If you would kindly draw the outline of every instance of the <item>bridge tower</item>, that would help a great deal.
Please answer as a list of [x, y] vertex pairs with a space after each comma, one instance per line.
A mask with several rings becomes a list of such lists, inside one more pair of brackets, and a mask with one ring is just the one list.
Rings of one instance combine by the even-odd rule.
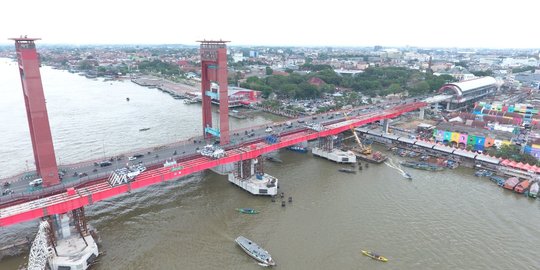
[[[230, 139], [229, 134], [229, 116], [228, 87], [227, 54], [226, 41], [204, 40], [200, 41], [201, 71], [201, 84], [203, 124], [203, 133], [205, 138], [209, 138], [212, 136], [219, 138], [221, 146], [229, 143]], [[212, 116], [211, 111], [212, 101], [217, 101], [219, 104], [219, 128], [212, 126]], [[212, 81], [218, 85], [218, 89], [212, 89]]]
[[43, 186], [47, 187], [60, 183], [50, 127], [43, 88], [40, 73], [40, 63], [34, 41], [40, 38], [29, 38], [25, 37], [11, 38], [15, 43], [19, 69], [27, 115], [37, 173], [43, 180]]

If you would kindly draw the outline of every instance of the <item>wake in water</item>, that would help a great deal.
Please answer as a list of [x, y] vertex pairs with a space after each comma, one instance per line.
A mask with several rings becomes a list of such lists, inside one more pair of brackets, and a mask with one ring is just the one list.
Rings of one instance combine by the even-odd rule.
[[412, 179], [412, 176], [406, 172], [402, 169], [400, 164], [395, 162], [390, 158], [389, 157], [385, 163], [385, 165], [386, 165], [391, 168], [396, 170], [404, 177], [408, 179]]

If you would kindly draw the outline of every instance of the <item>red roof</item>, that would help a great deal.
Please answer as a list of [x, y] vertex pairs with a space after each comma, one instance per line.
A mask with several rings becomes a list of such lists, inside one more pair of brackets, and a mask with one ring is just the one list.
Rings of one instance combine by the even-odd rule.
[[308, 82], [309, 84], [317, 86], [321, 86], [322, 85], [326, 83], [321, 79], [317, 77], [313, 77], [308, 80]]

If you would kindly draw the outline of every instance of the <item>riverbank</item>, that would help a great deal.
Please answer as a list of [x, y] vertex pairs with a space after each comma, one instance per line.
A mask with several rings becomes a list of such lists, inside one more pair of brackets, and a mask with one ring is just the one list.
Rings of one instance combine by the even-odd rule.
[[164, 92], [169, 94], [175, 98], [188, 98], [196, 96], [196, 93], [200, 92], [200, 85], [190, 85], [171, 81], [166, 79], [150, 75], [145, 75], [131, 79], [132, 82], [141, 86], [151, 88], [156, 88]]

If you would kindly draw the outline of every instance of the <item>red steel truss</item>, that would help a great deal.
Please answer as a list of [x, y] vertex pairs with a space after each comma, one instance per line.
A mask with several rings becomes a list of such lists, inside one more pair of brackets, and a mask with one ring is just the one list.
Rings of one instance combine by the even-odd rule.
[[281, 137], [279, 142], [272, 144], [261, 142], [256, 143], [239, 148], [227, 151], [227, 156], [219, 159], [212, 159], [201, 156], [191, 160], [179, 163], [173, 167], [162, 167], [157, 169], [146, 171], [137, 176], [136, 180], [127, 184], [113, 187], [108, 184], [106, 180], [92, 185], [80, 188], [70, 194], [66, 192], [0, 209], [0, 226], [6, 226], [31, 220], [49, 215], [65, 213], [129, 191], [142, 188], [162, 182], [172, 180], [221, 165], [248, 159], [253, 159], [270, 152], [306, 141], [337, 134], [349, 130], [351, 126], [356, 127], [377, 121], [396, 117], [400, 115], [426, 106], [428, 104], [421, 102], [417, 102], [377, 112], [371, 112], [333, 124], [325, 126], [325, 130], [319, 132], [312, 130], [305, 130]]

